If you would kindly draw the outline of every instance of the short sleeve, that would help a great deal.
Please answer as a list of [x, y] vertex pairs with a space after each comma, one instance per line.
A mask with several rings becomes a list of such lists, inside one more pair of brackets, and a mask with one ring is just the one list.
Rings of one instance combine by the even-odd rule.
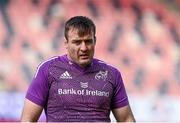
[[38, 67], [35, 75], [28, 89], [26, 96], [27, 99], [35, 103], [40, 106], [44, 107], [46, 103], [49, 87], [48, 86], [48, 76], [47, 78], [48, 72], [48, 64], [46, 63], [41, 64], [43, 65], [39, 65], [39, 67]]
[[115, 76], [115, 83], [113, 95], [112, 100], [111, 107], [112, 109], [117, 108], [119, 108], [125, 106], [129, 104], [128, 99], [128, 98], [125, 88], [121, 75], [119, 71], [116, 71], [115, 74], [116, 78]]

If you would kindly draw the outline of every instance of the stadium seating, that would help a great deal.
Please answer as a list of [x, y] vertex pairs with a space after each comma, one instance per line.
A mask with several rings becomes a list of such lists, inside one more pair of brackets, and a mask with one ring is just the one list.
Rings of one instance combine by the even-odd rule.
[[[171, 86], [179, 83], [175, 76], [170, 73], [174, 73], [176, 64], [178, 61], [177, 57], [176, 45], [177, 41], [174, 41], [173, 35], [170, 31], [171, 26], [174, 25], [174, 31], [179, 34], [178, 28], [179, 24], [176, 14], [171, 15], [170, 11], [162, 4], [158, 4], [154, 1], [148, 1], [138, 0], [134, 1], [126, 0], [117, 0], [116, 3], [120, 6], [118, 10], [113, 4], [113, 2], [107, 0], [104, 2], [93, 0], [91, 2], [80, 0], [80, 2], [76, 2], [75, 0], [63, 1], [54, 0], [54, 2], [46, 0], [36, 5], [30, 0], [26, 1], [18, 0], [16, 1], [10, 1], [4, 10], [9, 22], [9, 26], [2, 17], [0, 23], [1, 30], [6, 30], [4, 31], [0, 31], [1, 43], [2, 50], [6, 50], [6, 54], [1, 54], [1, 57], [8, 54], [13, 61], [13, 62], [18, 68], [20, 74], [17, 76], [20, 78], [17, 82], [27, 86], [35, 71], [34, 67], [42, 60], [47, 58], [52, 55], [57, 55], [65, 52], [62, 45], [63, 39], [63, 29], [58, 32], [59, 28], [63, 28], [63, 24], [64, 20], [72, 16], [79, 15], [85, 15], [91, 17], [95, 22], [97, 26], [97, 51], [96, 56], [99, 56], [119, 67], [121, 70], [126, 83], [129, 90], [135, 90], [133, 93], [139, 92], [136, 85], [137, 71], [141, 70], [143, 76], [140, 76], [141, 82], [141, 89], [147, 84], [152, 86], [152, 89], [157, 88], [157, 83], [161, 83], [162, 80], [172, 78]], [[10, 43], [9, 49], [2, 44]], [[60, 46], [55, 48], [53, 43], [57, 44]], [[28, 47], [23, 48], [24, 43], [28, 45]], [[17, 90], [23, 90], [19, 85]], [[13, 30], [13, 35], [9, 30]], [[18, 9], [23, 11], [14, 11]], [[25, 69], [21, 66], [26, 66], [26, 69]], [[26, 53], [30, 55], [26, 57]], [[111, 57], [106, 57], [107, 54]], [[128, 66], [125, 62], [128, 62]], [[2, 68], [1, 71], [5, 71]]]
[[[0, 17], [0, 55], [1, 59], [0, 70], [0, 92], [16, 92], [25, 93], [30, 82], [36, 70], [36, 66], [42, 61], [54, 55], [59, 55], [64, 53], [63, 40], [64, 42], [63, 31], [64, 21], [72, 16], [79, 15], [84, 15], [92, 18], [97, 26], [97, 43], [95, 56], [117, 67], [121, 72], [126, 87], [129, 94], [135, 96], [142, 96], [153, 92], [164, 95], [178, 97], [180, 92], [180, 51], [180, 17], [178, 12], [172, 11], [163, 4], [155, 0], [148, 1], [144, 0], [104, 0], [103, 2], [100, 0], [78, 0], [78, 2], [75, 0], [45, 0], [35, 3], [31, 0], [20, 0], [12, 1], [5, 3], [1, 2]], [[180, 0], [175, 1], [180, 5]]]

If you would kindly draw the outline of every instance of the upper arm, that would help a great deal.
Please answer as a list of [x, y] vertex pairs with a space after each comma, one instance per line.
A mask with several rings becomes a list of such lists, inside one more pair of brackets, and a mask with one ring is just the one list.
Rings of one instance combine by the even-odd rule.
[[113, 75], [116, 75], [115, 80], [114, 91], [111, 104], [111, 108], [115, 118], [118, 122], [135, 122], [135, 119], [131, 110], [129, 103], [128, 98], [125, 87], [123, 81], [122, 77], [119, 71], [115, 71], [115, 74]]
[[115, 118], [117, 121], [118, 122], [135, 122], [135, 118], [134, 118], [133, 114], [129, 105], [119, 108], [116, 108], [112, 110], [113, 113]]
[[27, 99], [25, 99], [25, 101], [22, 114], [21, 117], [21, 122], [37, 122], [40, 116], [43, 109], [42, 107], [34, 103]]
[[24, 121], [36, 121], [38, 120], [41, 113], [46, 104], [49, 90], [48, 76], [48, 72], [50, 60], [39, 65], [36, 72], [35, 76], [34, 76], [32, 81], [27, 91], [26, 96], [25, 102], [22, 114], [21, 120]]

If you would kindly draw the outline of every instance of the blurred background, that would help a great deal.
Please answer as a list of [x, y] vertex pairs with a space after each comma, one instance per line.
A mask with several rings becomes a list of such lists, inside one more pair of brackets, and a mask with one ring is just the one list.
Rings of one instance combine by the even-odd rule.
[[[66, 20], [75, 15], [81, 15], [90, 17], [95, 23], [97, 27], [97, 41], [95, 57], [99, 58], [116, 67], [120, 70], [125, 84], [133, 112], [137, 121], [141, 122], [150, 121], [180, 121], [180, 0], [0, 0], [0, 121], [19, 121], [24, 101], [24, 96], [39, 63], [53, 56], [61, 55], [65, 53], [64, 43], [64, 24]], [[115, 120], [111, 114], [112, 121]], [[44, 116], [40, 117], [43, 121]]]

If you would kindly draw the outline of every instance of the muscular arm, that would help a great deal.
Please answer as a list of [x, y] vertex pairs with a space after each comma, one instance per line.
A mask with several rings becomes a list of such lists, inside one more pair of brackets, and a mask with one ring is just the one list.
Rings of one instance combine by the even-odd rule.
[[42, 107], [32, 102], [27, 99], [26, 98], [25, 102], [21, 118], [21, 122], [37, 122], [40, 116], [43, 109]]
[[135, 118], [134, 118], [133, 114], [129, 105], [126, 106], [121, 108], [117, 108], [112, 110], [113, 113], [115, 118], [116, 118], [117, 122], [135, 122]]

